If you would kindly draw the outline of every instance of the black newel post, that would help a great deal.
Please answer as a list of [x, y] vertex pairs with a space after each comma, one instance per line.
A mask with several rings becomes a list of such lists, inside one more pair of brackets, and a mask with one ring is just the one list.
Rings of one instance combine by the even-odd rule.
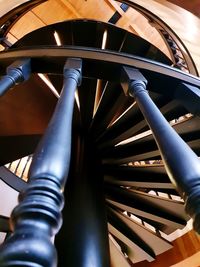
[[148, 124], [151, 129], [161, 154], [168, 175], [186, 202], [186, 212], [193, 218], [194, 222], [193, 227], [200, 234], [200, 161], [198, 157], [182, 139], [169, 124], [151, 99], [146, 88], [147, 81], [138, 70], [126, 67], [123, 67], [122, 81], [122, 85], [126, 93], [133, 97], [134, 97], [144, 116]]
[[81, 59], [67, 59], [64, 69], [64, 83], [62, 91], [52, 118], [44, 135], [35, 152], [29, 174], [29, 184], [27, 189], [21, 196], [21, 202], [14, 210], [11, 216], [11, 222], [13, 230], [13, 234], [7, 240], [0, 249], [0, 266], [37, 267], [57, 267], [57, 254], [52, 239], [58, 231], [62, 223], [61, 212], [63, 205], [63, 196], [62, 192], [67, 178], [70, 163], [71, 143], [71, 132], [75, 90], [80, 83], [81, 77]]
[[[59, 266], [82, 267], [109, 267], [110, 265], [109, 247], [107, 223], [104, 194], [103, 181], [103, 174], [101, 170], [101, 166], [100, 159], [98, 159], [94, 144], [91, 141], [87, 134], [79, 133], [73, 133], [73, 152], [76, 152], [72, 156], [72, 167], [66, 189], [66, 203], [63, 211], [64, 221], [63, 226], [56, 238], [56, 245], [58, 249]], [[80, 153], [76, 153], [77, 150]]]
[[6, 71], [6, 75], [2, 77], [2, 78], [0, 81], [0, 96], [1, 96], [7, 92], [8, 90], [16, 85], [29, 79], [31, 72], [31, 63], [30, 65], [31, 60], [29, 59], [22, 59], [16, 61], [7, 67]]

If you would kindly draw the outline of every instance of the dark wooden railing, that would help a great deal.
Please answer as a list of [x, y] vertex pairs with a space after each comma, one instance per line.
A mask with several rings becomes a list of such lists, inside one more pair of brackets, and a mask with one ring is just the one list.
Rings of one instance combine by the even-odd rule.
[[155, 140], [159, 149], [165, 168], [172, 183], [174, 184], [186, 203], [186, 212], [195, 220], [193, 225], [195, 230], [200, 234], [200, 161], [196, 154], [192, 150], [182, 139], [170, 125], [156, 106], [150, 97], [146, 88], [147, 86], [147, 81], [143, 75], [136, 69], [125, 67], [123, 67], [122, 78], [122, 85], [126, 94], [134, 97], [153, 134]]
[[[199, 159], [172, 128], [150, 98], [146, 89], [147, 79], [136, 69], [131, 68], [131, 66], [140, 67], [143, 74], [148, 76], [149, 83], [153, 81], [152, 90], [157, 85], [160, 93], [164, 95], [168, 84], [177, 98], [182, 99], [176, 91], [182, 84], [185, 89], [180, 91], [185, 96], [182, 100], [183, 104], [189, 93], [193, 103], [198, 106], [198, 92], [199, 80], [178, 70], [162, 65], [121, 54], [105, 51], [92, 50], [88, 48], [84, 51], [80, 48], [71, 50], [63, 47], [59, 48], [40, 49], [16, 50], [1, 54], [1, 64], [10, 62], [25, 55], [30, 55], [33, 71], [37, 71], [33, 67], [48, 69], [49, 73], [54, 73], [56, 68], [64, 63], [67, 53], [73, 55], [68, 58], [64, 68], [64, 83], [61, 95], [50, 123], [34, 155], [29, 174], [29, 182], [23, 193], [20, 194], [20, 203], [14, 210], [11, 217], [11, 221], [13, 233], [4, 243], [0, 250], [0, 266], [34, 266], [57, 267], [57, 255], [52, 240], [59, 229], [62, 221], [61, 212], [63, 205], [63, 190], [67, 179], [70, 162], [72, 130], [71, 131], [75, 89], [81, 80], [81, 62], [84, 61], [85, 77], [91, 76], [106, 75], [119, 82], [122, 63], [130, 67], [123, 67], [122, 86], [126, 92], [135, 98], [151, 129], [158, 145], [169, 176], [185, 200], [187, 212], [194, 218], [194, 227], [199, 233], [199, 178], [200, 174]], [[83, 136], [81, 131], [79, 147], [74, 149], [78, 161], [77, 168], [72, 169], [75, 173], [67, 187], [68, 199], [74, 205], [70, 209], [72, 218], [67, 223], [67, 230], [70, 237], [65, 244], [70, 248], [70, 242], [76, 241], [76, 245], [66, 253], [69, 266], [76, 266], [78, 259], [74, 261], [80, 254], [83, 260], [79, 260], [78, 265], [89, 263], [91, 267], [93, 262], [87, 263], [87, 255], [91, 253], [90, 246], [91, 242], [96, 245], [91, 258], [95, 260], [95, 266], [102, 267], [109, 266], [109, 254], [107, 238], [106, 217], [104, 211], [104, 203], [101, 173], [97, 173], [101, 167], [95, 154], [94, 140], [89, 140], [89, 136]], [[13, 79], [20, 74], [16, 81], [21, 82], [29, 78], [30, 71], [30, 60], [24, 60], [29, 69], [26, 73], [19, 63], [8, 67], [9, 75], [13, 75]], [[15, 84], [15, 82], [8, 86], [2, 81], [3, 92]], [[186, 88], [186, 81], [194, 85], [190, 91]], [[123, 196], [124, 188], [113, 190], [114, 194], [116, 190]], [[161, 79], [162, 83], [156, 85], [157, 77]], [[135, 192], [127, 192], [127, 200], [130, 195]], [[11, 54], [9, 61], [3, 62]], [[79, 221], [84, 222], [82, 226]], [[24, 186], [20, 185], [19, 190]], [[87, 91], [82, 90], [83, 94]], [[174, 83], [177, 78], [178, 82]]]
[[175, 42], [174, 38], [170, 35], [167, 31], [160, 27], [160, 29], [158, 29], [159, 32], [168, 47], [168, 49], [171, 55], [171, 57], [173, 61], [173, 66], [177, 68], [181, 69], [181, 70], [189, 73], [190, 71], [189, 65], [187, 63], [186, 65], [185, 55], [184, 51], [178, 46], [178, 42]]
[[52, 239], [59, 229], [62, 222], [61, 210], [63, 206], [64, 201], [62, 193], [68, 174], [70, 164], [71, 144], [71, 135], [72, 119], [74, 103], [74, 97], [75, 91], [81, 80], [81, 60], [77, 59], [68, 59], [65, 64], [64, 69], [64, 83], [61, 95], [52, 118], [46, 131], [34, 155], [29, 174], [29, 183], [27, 188], [24, 193], [20, 196], [21, 200], [20, 204], [15, 208], [11, 216], [13, 234], [6, 241], [0, 252], [0, 266], [49, 266], [53, 267], [57, 266], [57, 260], [56, 251], [53, 244]]
[[[21, 1], [21, 4], [19, 0], [19, 5], [9, 10], [8, 8], [6, 13], [1, 15], [0, 22], [0, 41], [3, 46], [8, 47], [11, 45], [6, 38], [6, 36], [9, 31], [17, 21], [29, 11], [38, 5], [48, 0], [35, 0], [29, 1], [31, 0], [27, 1]], [[4, 8], [6, 9], [7, 5], [6, 2]]]
[[[187, 48], [182, 41], [173, 30], [160, 19], [148, 10], [128, 0], [121, 0], [125, 8], [131, 7], [139, 12], [148, 19], [150, 24], [156, 28], [161, 35], [165, 42], [167, 46], [171, 56], [173, 62], [175, 67], [182, 69], [184, 71], [189, 72], [195, 75], [198, 75], [198, 72], [191, 55]], [[47, 0], [35, 0], [33, 1], [28, 1], [9, 11], [8, 13], [1, 17], [0, 22], [0, 34], [1, 44], [5, 47], [11, 46], [6, 38], [6, 35], [16, 22], [20, 18], [24, 15], [30, 10], [41, 3]]]
[[[156, 28], [161, 35], [165, 42], [171, 55], [172, 59], [176, 66], [177, 67], [190, 73], [198, 76], [198, 71], [190, 52], [184, 43], [179, 36], [175, 33], [173, 29], [168, 26], [161, 18], [157, 16], [152, 12], [144, 7], [138, 4], [137, 4], [130, 0], [119, 0], [119, 1], [124, 3], [131, 7], [139, 12], [148, 19], [150, 24]], [[174, 54], [174, 50], [170, 43], [173, 42], [178, 49], [181, 54], [181, 57], [183, 57], [183, 60], [178, 59], [179, 61], [177, 62], [177, 50]], [[175, 64], [178, 63], [178, 65]]]

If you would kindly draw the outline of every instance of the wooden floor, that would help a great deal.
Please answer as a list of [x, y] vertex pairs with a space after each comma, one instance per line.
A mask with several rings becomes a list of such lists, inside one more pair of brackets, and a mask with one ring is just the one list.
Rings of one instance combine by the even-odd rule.
[[200, 265], [200, 236], [198, 235], [193, 231], [189, 231], [189, 232], [174, 241], [173, 242], [174, 247], [171, 249], [162, 254], [157, 256], [156, 260], [152, 262], [141, 262], [137, 264], [133, 265], [136, 267], [199, 267]]

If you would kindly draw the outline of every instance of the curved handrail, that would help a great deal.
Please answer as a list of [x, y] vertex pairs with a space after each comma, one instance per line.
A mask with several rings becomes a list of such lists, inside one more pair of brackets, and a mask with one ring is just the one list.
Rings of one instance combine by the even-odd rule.
[[[182, 52], [181, 55], [186, 63], [188, 67], [190, 73], [191, 73], [198, 76], [198, 71], [190, 52], [184, 43], [174, 30], [166, 24], [164, 20], [160, 18], [155, 14], [149, 11], [150, 10], [143, 6], [141, 6], [143, 3], [142, 4], [136, 0], [118, 0], [121, 2], [125, 3], [139, 12], [144, 16], [148, 18], [150, 22], [152, 21], [155, 26], [158, 30], [165, 42], [169, 50], [171, 55], [174, 60], [174, 65], [176, 65], [176, 61], [171, 48], [170, 47], [169, 42], [168, 44], [165, 37], [164, 39], [164, 34], [162, 34], [162, 30], [165, 30], [170, 36], [173, 40], [178, 46]], [[4, 37], [11, 27], [15, 24], [18, 19], [22, 16], [29, 10], [33, 8], [35, 6], [47, 0], [36, 0], [34, 1], [27, 1], [19, 6], [18, 6], [3, 16], [0, 20], [1, 31], [0, 34]]]
[[[166, 17], [167, 11], [171, 10], [168, 8], [165, 13], [161, 9], [159, 13], [159, 5], [161, 4], [151, 0], [151, 1], [126, 0], [125, 0], [119, 0], [119, 1], [124, 3], [135, 9], [140, 12], [144, 15], [149, 19], [153, 20], [158, 26], [167, 31], [174, 40], [179, 46], [180, 48], [183, 52], [184, 56], [189, 68], [190, 72], [191, 73], [195, 75], [199, 76], [198, 71], [200, 67], [196, 66], [196, 63], [193, 58], [194, 56], [194, 51], [192, 54], [189, 50], [183, 41], [181, 37], [176, 31], [172, 29], [175, 25], [173, 24], [175, 20], [174, 19], [172, 23], [169, 18], [167, 22], [166, 21]], [[185, 10], [186, 14], [189, 14], [194, 17], [198, 20], [199, 19]], [[152, 10], [152, 7], [157, 5], [157, 9], [156, 8], [152, 11], [154, 12], [148, 10]], [[172, 9], [172, 13], [169, 16], [175, 15], [176, 14]], [[200, 21], [198, 21], [199, 26], [200, 25]], [[165, 8], [164, 4], [162, 7]], [[185, 30], [184, 33], [185, 35]]]
[[145, 16], [149, 19], [156, 23], [159, 30], [162, 29], [164, 29], [173, 39], [177, 44], [179, 47], [183, 52], [184, 57], [187, 64], [190, 72], [191, 74], [199, 76], [198, 70], [193, 58], [190, 52], [187, 47], [182, 40], [174, 30], [162, 19], [156, 14], [150, 11], [143, 5], [144, 3], [140, 1], [134, 0], [118, 0], [128, 5], [136, 10]]
[[[26, 47], [22, 49], [14, 49], [3, 52], [0, 53], [0, 66], [3, 68], [0, 71], [1, 74], [4, 68], [15, 60], [23, 58], [41, 59], [42, 57], [44, 63], [47, 61], [52, 62], [56, 60], [61, 61], [69, 57], [76, 57], [88, 60], [102, 62], [106, 63], [110, 63], [122, 65], [133, 66], [150, 71], [157, 72], [161, 75], [165, 75], [172, 78], [176, 78], [193, 85], [200, 87], [200, 79], [194, 75], [183, 72], [177, 69], [161, 63], [156, 62], [152, 60], [145, 59], [141, 57], [130, 55], [125, 53], [117, 52], [106, 50], [90, 48], [70, 46], [43, 46], [39, 45], [41, 46]], [[44, 71], [44, 67], [40, 65], [36, 66], [35, 64], [33, 72]], [[57, 68], [50, 70], [56, 72], [54, 73], [59, 73], [60, 70]], [[52, 68], [55, 66], [52, 64], [48, 64], [48, 70], [45, 70], [48, 72], [50, 67]], [[113, 73], [112, 77], [116, 80], [118, 77], [116, 73]], [[103, 74], [106, 75], [106, 73]]]
[[[113, 80], [117, 81], [120, 77], [120, 67], [122, 64], [140, 69], [147, 75], [149, 82], [151, 82], [155, 85], [149, 90], [179, 99], [182, 104], [188, 111], [200, 116], [199, 99], [200, 79], [197, 77], [169, 66], [150, 60], [134, 56], [124, 53], [114, 52], [107, 50], [68, 46], [41, 46], [39, 47], [35, 47], [20, 49], [13, 49], [0, 53], [0, 58], [1, 74], [4, 74], [5, 68], [16, 60], [22, 58], [31, 58], [32, 72], [35, 73], [61, 73], [60, 65], [61, 67], [65, 59], [69, 57], [82, 58], [87, 69], [87, 73], [83, 73], [84, 76], [91, 75], [95, 78], [101, 78], [112, 81]], [[193, 100], [193, 105], [188, 105], [184, 98], [188, 93]], [[98, 67], [94, 73], [93, 62], [98, 62]], [[107, 73], [104, 72], [104, 64], [106, 64]], [[158, 81], [158, 79], [162, 82], [152, 82], [155, 78]], [[187, 88], [183, 88], [182, 83], [185, 83]], [[182, 90], [183, 97], [180, 97], [180, 90]], [[60, 64], [55, 64], [56, 61]], [[189, 88], [190, 84], [192, 88]], [[91, 69], [93, 70], [91, 74]]]
[[[11, 1], [6, 1], [6, 4], [4, 3], [3, 2], [4, 8], [1, 12], [0, 23], [0, 37], [2, 40], [2, 42], [4, 38], [10, 29], [23, 15], [36, 6], [48, 0], [32, 0], [34, 1], [26, 0], [21, 0], [19, 4], [19, 1], [15, 1], [17, 3], [16, 4]], [[15, 4], [14, 8], [13, 6]]]

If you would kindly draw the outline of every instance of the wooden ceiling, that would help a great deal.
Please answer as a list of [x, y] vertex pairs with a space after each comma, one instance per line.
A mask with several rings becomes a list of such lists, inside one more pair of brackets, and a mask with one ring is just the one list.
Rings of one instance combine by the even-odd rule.
[[77, 1], [69, 0], [50, 0], [46, 2], [28, 12], [27, 14], [18, 21], [10, 31], [8, 35], [8, 39], [12, 44], [29, 32], [49, 24], [65, 20], [84, 18], [93, 19], [108, 22], [111, 17], [117, 12], [121, 15], [121, 18], [117, 21], [116, 26], [122, 27], [129, 31], [142, 37], [161, 49], [165, 54], [169, 56], [169, 54], [165, 44], [161, 37], [155, 28], [150, 25], [147, 19], [134, 9], [130, 8], [126, 11], [120, 8], [121, 3], [113, 0], [86, 0], [75, 0]]
[[[107, 22], [117, 11], [121, 16], [116, 25], [142, 37], [161, 49], [169, 57], [169, 53], [164, 42], [154, 26], [143, 16], [131, 7], [126, 12], [120, 7], [121, 3], [113, 0], [62, 0], [49, 0], [30, 11], [15, 24], [8, 34], [8, 39], [12, 44], [27, 33], [36, 29], [59, 21], [82, 18], [94, 19]], [[191, 13], [171, 3], [178, 4], [196, 14], [198, 13], [199, 7], [199, 0], [195, 1], [163, 0], [126, 0], [125, 3], [132, 4], [132, 3], [143, 7], [162, 19], [166, 24], [170, 26], [177, 35], [178, 35], [190, 52], [200, 73], [200, 54], [199, 50], [200, 30], [200, 19], [199, 19]], [[8, 0], [8, 4], [13, 1]]]

